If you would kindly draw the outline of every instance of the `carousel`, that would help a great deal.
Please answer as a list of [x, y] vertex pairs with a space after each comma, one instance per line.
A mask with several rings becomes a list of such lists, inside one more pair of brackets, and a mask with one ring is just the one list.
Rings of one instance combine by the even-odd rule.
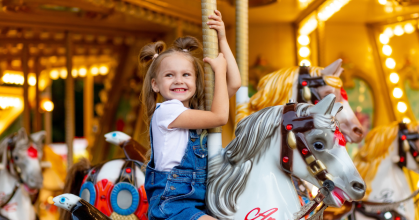
[[[169, 45], [177, 38], [188, 36], [196, 37], [203, 45], [202, 57], [217, 58], [220, 49], [217, 31], [207, 25], [216, 9], [221, 12], [227, 41], [234, 55], [240, 74], [241, 86], [229, 101], [228, 121], [224, 126], [207, 129], [206, 144], [194, 152], [205, 170], [205, 213], [217, 219], [274, 220], [324, 219], [329, 220], [419, 220], [419, 65], [419, 4], [417, 0], [161, 0], [81, 0], [63, 1], [41, 0], [2, 0], [0, 14], [0, 220], [88, 220], [92, 219], [135, 220], [160, 219], [150, 214], [151, 204], [146, 192], [147, 177], [145, 169], [150, 158], [150, 122], [144, 116], [148, 110], [140, 98], [146, 78], [141, 63], [140, 52], [147, 43], [161, 41]], [[214, 96], [215, 73], [206, 62], [203, 66], [204, 76], [205, 111], [210, 111]], [[161, 206], [179, 198], [161, 195]], [[180, 185], [166, 186], [171, 191]], [[157, 96], [158, 103], [164, 101], [163, 96]]]

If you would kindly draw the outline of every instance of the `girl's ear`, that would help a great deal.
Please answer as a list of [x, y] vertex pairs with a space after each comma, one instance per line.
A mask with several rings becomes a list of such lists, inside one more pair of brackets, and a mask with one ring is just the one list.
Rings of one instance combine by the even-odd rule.
[[159, 91], [158, 86], [157, 88], [157, 83], [154, 77], [153, 79], [152, 77], [151, 82], [152, 88], [155, 93], [158, 93]]

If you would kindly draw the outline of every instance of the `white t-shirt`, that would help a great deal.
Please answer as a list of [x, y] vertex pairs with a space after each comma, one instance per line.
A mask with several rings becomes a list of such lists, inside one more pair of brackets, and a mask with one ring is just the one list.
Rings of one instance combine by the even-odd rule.
[[168, 127], [180, 114], [189, 109], [185, 107], [179, 100], [174, 99], [156, 104], [160, 107], [155, 110], [152, 121], [153, 148], [155, 167], [155, 169], [159, 171], [169, 171], [175, 166], [179, 165], [185, 153], [189, 137], [189, 129], [173, 128], [169, 129]]

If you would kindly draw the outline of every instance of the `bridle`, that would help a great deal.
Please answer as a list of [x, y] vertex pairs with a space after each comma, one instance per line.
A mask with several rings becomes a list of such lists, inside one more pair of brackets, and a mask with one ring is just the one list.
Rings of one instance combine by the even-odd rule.
[[300, 66], [299, 69], [297, 93], [297, 102], [300, 103], [306, 103], [310, 101], [312, 102], [310, 103], [317, 104], [321, 99], [321, 98], [319, 94], [316, 89], [316, 88], [324, 86], [326, 86], [326, 83], [323, 77], [311, 77], [309, 73], [309, 67], [307, 66]]
[[[307, 215], [317, 207], [330, 193], [334, 188], [333, 177], [327, 170], [326, 166], [319, 160], [315, 156], [310, 150], [306, 141], [303, 133], [308, 131], [314, 129], [314, 120], [312, 116], [304, 116], [298, 117], [296, 113], [297, 104], [291, 100], [283, 107], [283, 112], [281, 128], [281, 164], [282, 170], [291, 175], [293, 170], [292, 163], [293, 165], [293, 150], [298, 148], [298, 151], [304, 160], [310, 173], [323, 187], [320, 188], [316, 197], [311, 202], [306, 205], [296, 214], [299, 218], [295, 219], [299, 219]], [[322, 205], [321, 210], [325, 210], [325, 205]]]
[[[398, 219], [402, 220], [405, 219], [402, 215], [395, 211], [395, 210], [400, 204], [409, 200], [413, 198], [419, 194], [419, 190], [416, 190], [408, 197], [402, 200], [394, 202], [385, 202], [381, 203], [379, 202], [375, 202], [361, 201], [355, 202], [355, 206], [354, 210], [358, 211], [366, 216], [377, 219], [383, 219], [383, 214], [386, 212], [390, 212], [394, 219]], [[417, 163], [419, 161], [419, 152], [414, 148], [415, 144], [413, 142], [419, 139], [419, 133], [415, 132], [409, 132], [405, 123], [399, 123], [398, 140], [398, 160], [397, 165], [402, 169], [407, 166], [407, 154], [409, 151]], [[369, 212], [367, 208], [371, 210]]]
[[415, 132], [409, 132], [405, 123], [399, 123], [398, 142], [398, 148], [399, 160], [398, 165], [402, 170], [402, 168], [407, 166], [407, 160], [406, 156], [409, 151], [417, 163], [418, 161], [419, 163], [419, 152], [415, 149], [415, 145], [413, 142], [418, 140], [419, 138], [419, 133]]

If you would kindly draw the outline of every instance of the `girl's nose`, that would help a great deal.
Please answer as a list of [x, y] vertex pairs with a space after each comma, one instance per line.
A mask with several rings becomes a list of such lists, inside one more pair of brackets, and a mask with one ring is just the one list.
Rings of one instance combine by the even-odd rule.
[[182, 84], [183, 82], [183, 81], [182, 77], [176, 77], [174, 83], [177, 84]]

